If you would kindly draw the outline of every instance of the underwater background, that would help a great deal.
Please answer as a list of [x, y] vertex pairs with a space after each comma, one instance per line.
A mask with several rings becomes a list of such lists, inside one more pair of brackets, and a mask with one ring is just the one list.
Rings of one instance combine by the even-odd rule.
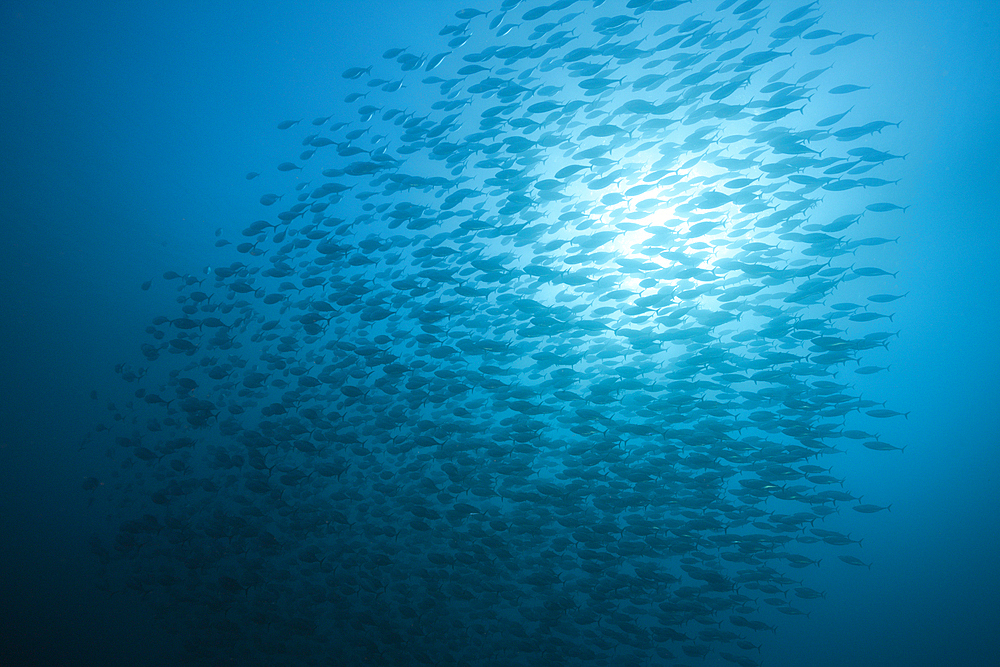
[[[1000, 6], [990, 2], [634, 2], [507, 2], [341, 1], [264, 3], [6, 3], [1, 11], [3, 305], [0, 434], [0, 665], [394, 664], [987, 665], [1000, 661], [1000, 608], [998, 264]], [[672, 220], [635, 215], [645, 194], [627, 195], [654, 163], [688, 189], [663, 189]], [[276, 442], [265, 407], [281, 403], [302, 425], [339, 434]], [[805, 156], [816, 162], [765, 175], [734, 161], [744, 143], [773, 148], [760, 163]], [[831, 154], [884, 182], [831, 187]], [[277, 216], [327, 177], [351, 187], [318, 193], [328, 204]], [[765, 333], [784, 313], [819, 322], [802, 337]], [[293, 293], [263, 271], [283, 266], [299, 283], [311, 271], [328, 282]], [[760, 217], [806, 198], [795, 226], [764, 227]], [[790, 391], [767, 405], [754, 372], [778, 373]], [[642, 232], [660, 226], [671, 230], [653, 269]], [[348, 295], [332, 315], [304, 303], [328, 289]], [[814, 429], [808, 443], [776, 452], [762, 441], [804, 438], [784, 418]], [[790, 365], [738, 368], [755, 353], [780, 365], [778, 348], [803, 357]], [[845, 333], [885, 342], [840, 358]], [[741, 208], [740, 193], [757, 202], [756, 179], [769, 183], [766, 208]], [[802, 93], [762, 108], [783, 80]], [[825, 134], [879, 120], [886, 126], [854, 136]], [[616, 231], [600, 257], [585, 239]], [[585, 88], [572, 74], [573, 63], [594, 64]], [[712, 384], [682, 385], [684, 363]], [[671, 74], [644, 90], [635, 83], [648, 72]], [[492, 47], [481, 72], [457, 72]], [[783, 143], [768, 132], [776, 126], [803, 133]], [[465, 318], [466, 339], [447, 335], [454, 318]], [[809, 52], [853, 33], [866, 36], [818, 53]], [[550, 225], [530, 237], [510, 221]], [[425, 135], [399, 139], [404, 117]], [[299, 381], [342, 363], [316, 386]], [[665, 302], [639, 302], [651, 289], [666, 290]], [[428, 206], [454, 213], [423, 224]], [[302, 141], [323, 131], [336, 142]], [[402, 386], [423, 371], [427, 385]]]

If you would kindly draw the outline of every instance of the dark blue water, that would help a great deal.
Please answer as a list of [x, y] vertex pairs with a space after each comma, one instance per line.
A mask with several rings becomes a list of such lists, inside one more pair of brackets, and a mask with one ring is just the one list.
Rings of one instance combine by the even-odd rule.
[[[382, 52], [396, 45], [429, 56], [526, 42], [527, 26], [500, 38], [487, 26], [500, 2], [473, 3], [491, 15], [470, 19], [470, 44], [449, 49], [438, 32], [465, 4], [433, 0], [367, 3], [344, 0], [247, 7], [246, 3], [152, 3], [111, 9], [84, 3], [8, 3], [3, 7], [0, 76], [3, 337], [0, 405], [1, 665], [193, 664], [317, 664], [451, 664], [449, 656], [475, 650], [478, 635], [441, 630], [463, 616], [466, 603], [446, 587], [423, 628], [398, 614], [400, 595], [418, 607], [426, 584], [389, 596], [390, 611], [373, 604], [377, 632], [355, 622], [366, 594], [345, 595], [346, 620], [311, 600], [307, 591], [330, 584], [327, 572], [294, 562], [306, 542], [288, 543], [276, 554], [246, 550], [240, 573], [290, 571], [292, 578], [236, 595], [219, 589], [222, 571], [208, 568], [188, 577], [183, 549], [214, 549], [207, 525], [220, 507], [235, 516], [246, 507], [224, 490], [243, 483], [251, 467], [224, 471], [210, 467], [201, 448], [181, 470], [142, 461], [113, 440], [160, 415], [115, 368], [150, 369], [149, 393], [167, 385], [167, 371], [208, 354], [147, 360], [139, 350], [155, 317], [176, 318], [186, 291], [160, 276], [169, 271], [197, 277], [237, 260], [266, 269], [268, 260], [214, 245], [219, 237], [239, 244], [248, 223], [279, 212], [257, 202], [263, 193], [292, 193], [306, 174], [279, 172], [277, 164], [298, 158], [311, 118], [330, 116], [364, 126], [346, 95], [369, 87], [340, 75], [347, 67], [376, 65], [372, 75], [397, 80], [401, 72]], [[898, 275], [864, 289], [908, 296], [891, 303], [892, 322], [863, 330], [900, 332], [886, 348], [865, 352], [863, 365], [890, 366], [889, 371], [857, 376], [853, 362], [837, 375], [854, 399], [872, 399], [909, 416], [850, 422], [905, 451], [872, 451], [847, 438], [831, 442], [844, 450], [809, 462], [827, 467], [862, 502], [892, 508], [872, 514], [852, 512], [847, 502], [822, 525], [864, 541], [848, 550], [821, 544], [800, 547], [821, 565], [781, 571], [826, 596], [818, 601], [778, 594], [809, 616], [777, 615], [763, 599], [772, 596], [744, 588], [775, 632], [748, 633], [760, 652], [708, 640], [705, 662], [669, 642], [673, 663], [648, 644], [621, 651], [639, 664], [729, 664], [722, 651], [771, 665], [986, 665], [998, 662], [997, 481], [1000, 450], [998, 320], [998, 87], [1000, 11], [990, 2], [928, 3], [825, 0], [815, 28], [876, 35], [828, 53], [817, 96], [784, 122], [803, 128], [852, 107], [850, 119], [901, 122], [855, 144], [904, 155], [869, 175], [900, 182], [875, 198], [909, 208], [864, 216], [864, 235], [899, 240], [834, 259], [834, 265], [879, 266]], [[241, 597], [250, 608], [318, 624], [300, 636], [286, 636], [282, 651], [270, 656], [250, 638], [261, 626], [206, 601]], [[608, 664], [552, 652], [550, 638], [590, 647], [589, 635], [563, 635], [518, 618], [530, 640], [550, 647], [545, 654], [483, 652], [483, 664]], [[184, 528], [162, 528], [148, 550], [113, 548], [123, 525], [149, 514], [190, 520], [195, 537], [185, 548], [167, 538]], [[444, 97], [422, 66], [395, 93], [376, 92], [387, 105], [422, 113]], [[171, 480], [211, 479], [223, 489], [214, 508], [205, 493], [166, 505], [150, 499]], [[713, 0], [645, 16], [642, 35], [702, 12], [705, 19], [733, 14]], [[585, 36], [593, 17], [632, 13], [624, 1], [581, 1], [555, 15], [583, 11], [572, 23]], [[777, 48], [793, 54], [754, 79], [759, 88], [773, 73], [795, 64], [790, 80], [812, 69], [804, 54], [822, 42], [798, 39]], [[403, 629], [411, 639], [382, 655], [355, 650], [358, 637]], [[769, 27], [753, 37], [754, 51], [768, 49], [770, 24], [802, 4], [783, 0], [760, 4]], [[247, 346], [210, 354], [260, 364], [253, 321], [240, 335]], [[245, 446], [210, 423], [193, 433], [236, 454]], [[558, 598], [558, 590], [524, 584], [525, 603]], [[717, 626], [688, 622], [680, 630], [733, 629], [726, 610]], [[563, 83], [558, 69], [538, 67], [538, 84]], [[274, 610], [255, 594], [280, 589], [284, 607]], [[843, 213], [835, 193], [827, 194], [824, 222]], [[535, 23], [519, 18], [538, 2], [512, 8], [507, 22]], [[843, 83], [870, 87], [837, 96], [825, 92]], [[381, 540], [349, 549], [373, 557]], [[851, 567], [837, 557], [852, 554], [872, 567]], [[555, 99], [581, 97], [572, 80]], [[195, 627], [194, 618], [221, 622], [211, 632]], [[288, 131], [274, 129], [284, 119], [306, 119]], [[671, 83], [645, 98], [666, 101]], [[623, 88], [614, 106], [640, 95]], [[316, 545], [348, 539], [334, 531]], [[473, 595], [485, 596], [479, 579], [469, 582]], [[618, 591], [618, 610], [627, 610], [629, 596]], [[484, 422], [499, 424], [509, 413], [496, 412]], [[372, 497], [342, 502], [370, 507]], [[309, 487], [326, 498], [335, 487]], [[103, 566], [95, 542], [111, 556]], [[503, 644], [505, 628], [486, 645]], [[470, 122], [455, 137], [479, 130]], [[199, 398], [219, 399], [204, 387]], [[502, 251], [528, 252], [514, 243]]]

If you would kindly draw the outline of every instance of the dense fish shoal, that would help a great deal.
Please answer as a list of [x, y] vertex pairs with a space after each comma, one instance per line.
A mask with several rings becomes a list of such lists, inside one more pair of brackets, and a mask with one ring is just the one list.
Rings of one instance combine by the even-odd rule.
[[174, 300], [149, 326], [138, 357], [118, 365], [125, 393], [108, 402], [109, 418], [88, 438], [121, 467], [88, 477], [83, 488], [112, 519], [116, 537], [92, 542], [103, 589], [141, 597], [180, 638], [188, 664], [409, 664], [454, 665], [762, 664], [762, 648], [825, 596], [808, 585], [815, 569], [866, 565], [840, 515], [879, 514], [891, 505], [854, 495], [824, 457], [847, 450], [885, 457], [905, 448], [878, 438], [879, 422], [909, 414], [859, 394], [859, 377], [890, 371], [882, 355], [899, 332], [891, 329], [897, 269], [877, 266], [884, 237], [908, 207], [894, 201], [892, 132], [900, 120], [859, 118], [851, 99], [866, 94], [864, 73], [831, 70], [841, 50], [872, 43], [873, 36], [824, 25], [821, 3], [558, 0], [549, 4], [505, 0], [462, 10], [432, 38], [433, 52], [387, 46], [380, 61], [344, 65], [341, 78], [354, 90], [312, 119], [287, 119], [275, 125], [290, 137], [288, 160], [245, 175], [261, 213], [234, 237], [219, 231], [213, 268], [178, 267], [141, 287]]

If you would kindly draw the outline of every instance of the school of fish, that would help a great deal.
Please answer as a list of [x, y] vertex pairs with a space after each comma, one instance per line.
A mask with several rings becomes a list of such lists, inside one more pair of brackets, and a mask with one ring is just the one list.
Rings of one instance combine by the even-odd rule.
[[838, 450], [902, 450], [877, 436], [879, 421], [906, 415], [858, 394], [857, 377], [887, 371], [866, 358], [891, 344], [895, 272], [875, 266], [884, 238], [865, 234], [867, 225], [903, 215], [906, 206], [891, 201], [893, 155], [883, 143], [899, 120], [853, 119], [851, 99], [864, 94], [863, 82], [832, 80], [838, 52], [873, 35], [825, 29], [819, 2], [658, 0], [502, 0], [459, 11], [432, 54], [391, 47], [380, 61], [345, 68], [341, 76], [357, 90], [315, 119], [280, 122], [302, 151], [251, 181], [294, 184], [260, 198], [262, 215], [231, 242], [218, 233], [218, 264], [205, 273], [181, 267], [162, 276], [177, 292], [177, 305], [151, 323], [138, 361], [118, 365], [127, 395], [109, 404], [110, 420], [90, 435], [120, 467], [111, 477], [97, 473], [82, 485], [116, 525], [114, 540], [93, 539], [103, 589], [141, 597], [182, 640], [187, 665], [762, 665], [767, 643], [781, 640], [781, 616], [807, 615], [824, 593], [808, 586], [815, 568], [865, 566], [859, 539], [829, 527], [840, 510], [869, 514], [890, 508], [861, 502], [823, 460]]

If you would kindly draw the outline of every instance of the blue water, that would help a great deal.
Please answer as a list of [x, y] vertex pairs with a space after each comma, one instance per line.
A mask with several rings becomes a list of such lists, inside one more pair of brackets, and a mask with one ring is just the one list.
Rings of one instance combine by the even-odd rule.
[[[115, 365], [148, 366], [138, 351], [155, 316], [177, 316], [177, 284], [159, 278], [167, 271], [196, 275], [235, 259], [215, 247], [216, 231], [238, 244], [242, 227], [263, 216], [261, 194], [292, 192], [296, 177], [274, 169], [299, 154], [305, 129], [275, 130], [279, 121], [331, 115], [357, 121], [340, 101], [358, 86], [340, 75], [346, 67], [383, 64], [382, 52], [396, 45], [431, 54], [446, 50], [437, 31], [466, 5], [446, 0], [301, 2], [268, 6], [239, 3], [157, 3], [111, 8], [85, 3], [7, 3], [0, 11], [0, 107], [2, 295], [0, 422], [0, 650], [0, 665], [182, 665], [191, 636], [179, 594], [169, 612], [159, 611], [136, 591], [103, 592], [91, 538], [111, 544], [121, 523], [145, 513], [156, 472], [121, 467], [121, 452], [105, 457], [108, 435], [93, 428], [121, 410], [134, 386], [124, 386]], [[819, 27], [877, 35], [835, 52], [824, 87], [852, 83], [871, 87], [809, 108], [819, 118], [853, 106], [857, 119], [902, 121], [879, 135], [875, 146], [905, 156], [877, 175], [900, 181], [887, 200], [910, 207], [869, 221], [868, 235], [900, 239], [866, 256], [865, 262], [899, 273], [886, 291], [909, 296], [893, 303], [892, 344], [865, 359], [890, 371], [853, 378], [856, 393], [909, 415], [876, 424], [880, 440], [907, 448], [903, 454], [855, 448], [823, 460], [865, 504], [892, 505], [892, 511], [858, 515], [843, 504], [836, 527], [864, 544], [849, 552], [830, 549], [820, 566], [790, 571], [827, 598], [795, 601], [810, 617], [769, 615], [778, 631], [759, 635], [763, 649], [745, 654], [768, 665], [987, 665], [1000, 663], [1000, 567], [997, 480], [1000, 458], [998, 316], [999, 186], [1000, 6], [990, 2], [923, 3], [822, 0]], [[439, 94], [414, 82], [397, 92], [396, 106], [429, 106]], [[715, 649], [704, 662], [673, 647], [680, 664], [726, 664]], [[503, 44], [478, 17], [472, 24], [480, 44]], [[675, 23], [720, 4], [714, 1], [679, 8]], [[850, 567], [836, 559], [841, 552], [858, 556], [873, 567]], [[778, 17], [803, 3], [774, 0], [771, 13]], [[90, 476], [118, 490], [81, 488]], [[671, 664], [649, 651], [647, 665]], [[575, 11], [595, 12], [589, 0], [577, 3]], [[165, 561], [135, 556], [132, 566]], [[510, 13], [517, 16], [538, 3], [524, 3]]]

